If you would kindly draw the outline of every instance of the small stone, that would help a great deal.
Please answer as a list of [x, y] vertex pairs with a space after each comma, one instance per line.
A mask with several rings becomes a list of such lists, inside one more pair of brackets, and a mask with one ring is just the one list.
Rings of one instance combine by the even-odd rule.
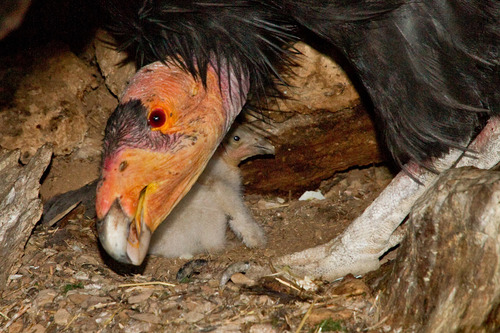
[[154, 290], [150, 289], [151, 290], [147, 290], [137, 295], [131, 296], [128, 299], [128, 303], [131, 304], [135, 304], [140, 303], [150, 298]]
[[198, 301], [196, 300], [194, 301], [190, 300], [186, 300], [184, 303], [184, 307], [189, 311], [196, 311], [201, 312], [198, 310], [200, 305]]
[[74, 244], [71, 246], [74, 251], [77, 252], [82, 253], [83, 251], [81, 247], [75, 244]]
[[231, 276], [231, 281], [236, 284], [239, 285], [249, 286], [253, 286], [257, 283], [255, 281], [249, 278], [245, 275], [241, 273], [236, 273]]
[[54, 321], [57, 325], [64, 326], [62, 325], [67, 325], [71, 317], [71, 315], [66, 309], [62, 308], [61, 307], [54, 315]]
[[139, 321], [138, 322], [132, 323], [126, 326], [125, 332], [128, 333], [134, 333], [151, 332], [152, 330], [152, 324], [147, 322]]
[[257, 206], [260, 209], [270, 209], [277, 208], [282, 206], [280, 203], [269, 201], [262, 199], [258, 201]]
[[161, 318], [152, 313], [134, 313], [129, 316], [132, 318], [141, 321], [153, 324], [157, 324], [161, 323]]
[[102, 285], [98, 284], [94, 284], [96, 283], [92, 284], [89, 284], [84, 286], [84, 289], [89, 290], [98, 290], [102, 289]]
[[336, 295], [353, 296], [367, 294], [365, 295], [370, 295], [371, 291], [364, 281], [355, 278], [351, 276], [345, 278], [346, 280], [332, 290], [332, 294]]
[[252, 326], [251, 326], [249, 330], [250, 333], [277, 333], [278, 331], [274, 328], [273, 328], [271, 324], [256, 324]]
[[304, 192], [298, 200], [301, 201], [305, 201], [317, 199], [315, 200], [324, 200], [325, 198], [325, 196], [319, 190], [317, 191], [308, 191]]
[[80, 271], [76, 273], [72, 276], [76, 279], [79, 280], [89, 280], [89, 274], [82, 271]]
[[207, 286], [211, 288], [218, 288], [219, 286], [219, 281], [215, 280], [217, 279], [213, 279], [208, 281], [207, 282]]
[[105, 312], [100, 313], [98, 318], [95, 319], [95, 321], [97, 324], [101, 324], [108, 321], [110, 319], [111, 315], [109, 312], [103, 311]]
[[199, 321], [204, 318], [204, 314], [200, 312], [196, 311], [190, 311], [184, 315], [184, 320], [189, 323], [194, 323]]
[[100, 266], [99, 262], [98, 261], [94, 256], [86, 255], [88, 254], [84, 254], [79, 256], [76, 258], [76, 263], [80, 266], [84, 264], [96, 266]]
[[90, 296], [86, 294], [74, 293], [76, 294], [70, 294], [70, 292], [68, 292], [68, 297], [70, 300], [72, 302], [77, 305], [79, 305], [87, 301]]
[[52, 303], [57, 294], [58, 293], [54, 290], [50, 289], [44, 289], [46, 290], [41, 290], [38, 294], [34, 302], [38, 307], [43, 307], [45, 304]]
[[111, 299], [107, 297], [91, 296], [86, 300], [86, 301], [81, 304], [82, 308], [84, 308], [97, 307], [98, 305], [102, 306], [102, 304], [106, 304], [112, 301], [111, 300]]
[[27, 332], [28, 333], [44, 333], [46, 330], [44, 326], [40, 324], [35, 324], [35, 325], [28, 329]]

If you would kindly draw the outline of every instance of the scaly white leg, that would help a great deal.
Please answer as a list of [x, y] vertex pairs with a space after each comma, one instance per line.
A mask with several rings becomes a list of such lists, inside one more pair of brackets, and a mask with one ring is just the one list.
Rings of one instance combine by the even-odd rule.
[[[410, 211], [416, 201], [437, 178], [436, 174], [411, 164], [407, 167], [421, 183], [420, 185], [403, 172], [397, 175], [394, 179], [380, 195], [344, 232], [329, 243], [279, 258], [273, 263], [277, 266], [288, 266], [293, 274], [331, 280], [341, 277], [349, 273], [356, 274], [363, 274], [379, 267], [379, 257], [402, 238], [394, 236], [394, 232]], [[474, 166], [486, 169], [490, 168], [500, 161], [500, 119], [492, 118], [470, 146], [470, 149], [478, 154], [472, 157], [464, 156], [456, 166]], [[461, 150], [452, 150], [449, 154], [435, 161], [433, 165], [436, 170], [443, 171], [453, 166], [463, 154]]]

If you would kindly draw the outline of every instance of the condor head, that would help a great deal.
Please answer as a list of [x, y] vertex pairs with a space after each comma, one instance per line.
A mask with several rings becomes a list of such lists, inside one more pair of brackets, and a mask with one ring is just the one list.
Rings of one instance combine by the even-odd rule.
[[[219, 71], [209, 66], [205, 83], [173, 65], [157, 62], [145, 67], [138, 72], [125, 91], [120, 103], [108, 121], [105, 134], [101, 176], [97, 191], [96, 209], [98, 218], [98, 231], [100, 240], [107, 253], [117, 261], [138, 265], [142, 263], [148, 251], [149, 243], [152, 234], [191, 187], [204, 168], [240, 110], [248, 89], [248, 83], [233, 79], [233, 74], [222, 67]], [[240, 84], [230, 88], [228, 84]]]

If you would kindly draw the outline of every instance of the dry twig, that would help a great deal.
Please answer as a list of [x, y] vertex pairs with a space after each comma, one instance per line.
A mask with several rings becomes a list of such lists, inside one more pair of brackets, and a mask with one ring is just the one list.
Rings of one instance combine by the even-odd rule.
[[174, 284], [158, 281], [154, 281], [150, 282], [134, 283], [126, 284], [122, 284], [117, 286], [121, 288], [128, 287], [147, 286], [150, 285], [159, 285], [171, 287], [175, 287], [175, 285]]
[[315, 304], [315, 301], [313, 301], [310, 306], [308, 310], [305, 314], [295, 332], [295, 333], [299, 333], [304, 325], [309, 316], [310, 315]]

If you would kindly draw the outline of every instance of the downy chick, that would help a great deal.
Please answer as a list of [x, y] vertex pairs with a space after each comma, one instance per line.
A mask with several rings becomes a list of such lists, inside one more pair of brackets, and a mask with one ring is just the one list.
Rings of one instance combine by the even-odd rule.
[[265, 245], [266, 238], [263, 230], [253, 219], [243, 200], [241, 174], [238, 165], [241, 161], [256, 155], [267, 154], [274, 154], [274, 146], [267, 141], [264, 137], [256, 133], [244, 125], [240, 125], [230, 130], [201, 175], [190, 191], [181, 201], [153, 234], [148, 253], [161, 256], [189, 258], [196, 254], [203, 252], [215, 252], [224, 248], [226, 241], [225, 237], [227, 224], [236, 235], [247, 247], [261, 247]]

